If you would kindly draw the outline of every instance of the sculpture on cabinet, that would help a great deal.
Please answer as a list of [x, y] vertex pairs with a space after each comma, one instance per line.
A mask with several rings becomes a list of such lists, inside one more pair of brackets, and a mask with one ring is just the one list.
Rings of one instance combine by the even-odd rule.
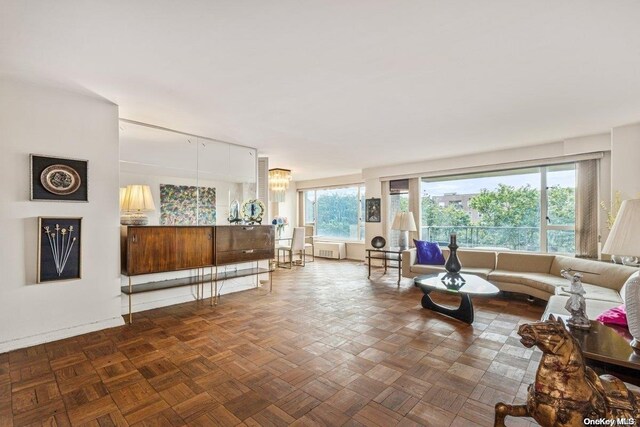
[[255, 199], [251, 199], [246, 201], [245, 201], [242, 207], [242, 216], [245, 223], [250, 224], [261, 224], [263, 216], [265, 212], [265, 207], [261, 200]]
[[238, 200], [233, 200], [230, 205], [230, 211], [229, 215], [228, 220], [230, 224], [240, 224], [244, 221], [243, 220], [240, 216], [240, 205]]

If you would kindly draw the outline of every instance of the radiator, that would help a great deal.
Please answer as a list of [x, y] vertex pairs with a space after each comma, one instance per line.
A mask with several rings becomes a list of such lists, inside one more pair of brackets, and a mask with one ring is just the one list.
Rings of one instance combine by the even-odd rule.
[[342, 259], [346, 258], [346, 247], [345, 243], [341, 242], [314, 242], [314, 256], [335, 259]]

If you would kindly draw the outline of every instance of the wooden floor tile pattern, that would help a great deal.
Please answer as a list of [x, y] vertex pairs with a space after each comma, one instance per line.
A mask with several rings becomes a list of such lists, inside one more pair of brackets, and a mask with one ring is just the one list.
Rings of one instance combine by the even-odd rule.
[[[0, 426], [127, 426], [283, 426], [287, 425], [350, 426], [493, 426], [493, 406], [497, 401], [522, 402], [541, 355], [520, 345], [516, 332], [520, 323], [540, 319], [543, 304], [530, 304], [520, 297], [475, 299], [476, 321], [472, 327], [421, 308], [421, 292], [406, 278], [397, 290], [395, 277], [375, 269], [372, 281], [366, 279], [366, 267], [359, 262], [318, 260], [312, 264], [274, 273], [274, 292], [261, 288], [224, 296], [216, 309], [205, 303], [192, 302], [134, 314], [134, 324], [36, 346], [0, 355]], [[510, 420], [509, 426], [536, 425], [531, 419]], [[454, 297], [435, 295], [440, 302], [455, 303]]]

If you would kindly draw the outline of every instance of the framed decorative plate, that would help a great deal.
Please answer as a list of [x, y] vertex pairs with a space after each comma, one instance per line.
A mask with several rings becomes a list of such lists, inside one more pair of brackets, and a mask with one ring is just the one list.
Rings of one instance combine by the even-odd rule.
[[241, 210], [242, 216], [245, 221], [249, 223], [256, 223], [261, 224], [262, 220], [265, 210], [265, 206], [260, 200], [256, 199], [251, 199], [244, 202]]
[[82, 181], [77, 171], [68, 165], [56, 164], [47, 167], [41, 172], [40, 180], [44, 188], [51, 193], [58, 195], [66, 195], [71, 194], [78, 190]]
[[31, 191], [30, 200], [56, 201], [88, 202], [88, 161], [84, 160], [53, 157], [31, 154], [30, 157]]

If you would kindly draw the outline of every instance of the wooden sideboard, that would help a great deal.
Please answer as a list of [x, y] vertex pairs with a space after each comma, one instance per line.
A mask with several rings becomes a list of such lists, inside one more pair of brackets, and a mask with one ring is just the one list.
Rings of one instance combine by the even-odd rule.
[[[184, 286], [198, 285], [198, 300], [201, 294], [199, 285], [202, 285], [202, 298], [204, 298], [204, 284], [211, 283], [211, 304], [218, 300], [217, 281], [269, 273], [270, 283], [272, 268], [260, 268], [258, 264], [259, 260], [270, 260], [274, 258], [275, 229], [272, 225], [231, 225], [229, 226], [121, 226], [121, 273], [129, 277], [129, 284], [120, 289], [129, 296], [129, 321], [132, 321], [131, 304], [132, 294]], [[133, 285], [131, 277], [140, 275], [176, 271], [180, 270], [197, 270], [196, 276], [142, 283]], [[218, 274], [218, 267], [238, 263], [250, 263], [255, 266]], [[206, 274], [206, 268], [210, 269], [210, 273]]]

